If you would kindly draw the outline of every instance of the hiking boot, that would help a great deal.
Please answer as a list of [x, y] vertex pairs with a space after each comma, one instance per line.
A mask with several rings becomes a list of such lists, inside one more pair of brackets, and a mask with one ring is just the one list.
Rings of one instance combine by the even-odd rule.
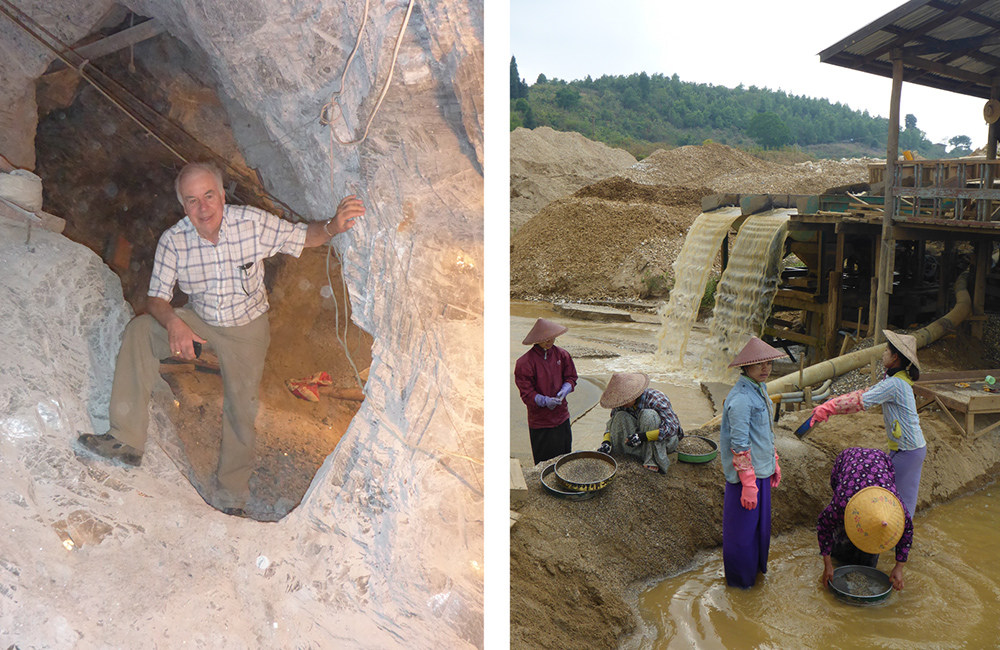
[[110, 434], [95, 435], [91, 434], [81, 434], [77, 441], [80, 446], [96, 455], [112, 461], [118, 461], [137, 468], [141, 463], [143, 452], [116, 439]]

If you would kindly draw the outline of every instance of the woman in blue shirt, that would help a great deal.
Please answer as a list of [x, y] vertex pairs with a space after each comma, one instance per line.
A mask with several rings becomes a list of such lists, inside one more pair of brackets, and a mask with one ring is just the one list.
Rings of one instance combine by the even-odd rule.
[[788, 356], [753, 336], [729, 366], [741, 368], [739, 379], [724, 401], [720, 433], [720, 456], [726, 481], [723, 518], [723, 561], [727, 585], [746, 589], [753, 586], [758, 572], [766, 573], [771, 529], [771, 508], [770, 489], [779, 485], [781, 477], [773, 436], [773, 405], [764, 383], [770, 374], [774, 360]]

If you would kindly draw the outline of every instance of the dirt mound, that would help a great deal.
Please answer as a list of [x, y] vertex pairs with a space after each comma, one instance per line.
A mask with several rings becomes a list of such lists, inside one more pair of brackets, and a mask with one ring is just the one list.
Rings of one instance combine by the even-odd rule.
[[[581, 195], [561, 199], [547, 206], [512, 237], [511, 252], [511, 295], [528, 299], [553, 295], [574, 298], [634, 298], [645, 294], [645, 285], [670, 273], [670, 267], [680, 250], [687, 230], [700, 212], [700, 196], [711, 192], [706, 188], [658, 188], [650, 190], [625, 179], [613, 179], [605, 184], [589, 188]], [[613, 188], [624, 190], [623, 194], [616, 196]]]
[[609, 147], [602, 143], [592, 141], [575, 132], [558, 132], [547, 126], [533, 129], [518, 128], [510, 134], [510, 208], [512, 232], [519, 228], [546, 205], [598, 180], [620, 173], [635, 163], [636, 159], [626, 151]]
[[702, 185], [710, 187], [717, 193], [756, 193], [819, 194], [830, 188], [864, 182], [868, 180], [868, 165], [878, 161], [866, 158], [835, 160], [825, 160], [787, 165], [768, 162], [724, 145], [710, 143], [699, 146], [687, 146], [668, 151], [658, 150], [626, 171], [622, 175], [638, 183], [653, 185]]
[[[711, 143], [698, 146], [687, 146], [668, 151], [659, 150], [615, 176], [576, 190], [574, 194], [547, 204], [536, 216], [513, 232], [511, 243], [511, 297], [527, 299], [546, 298], [588, 299], [599, 298], [632, 298], [650, 295], [651, 288], [668, 286], [673, 263], [694, 220], [700, 213], [702, 196], [719, 193], [821, 194], [829, 188], [866, 182], [871, 159], [829, 160], [788, 165], [768, 162], [724, 145]], [[512, 189], [514, 185], [513, 138], [512, 134]], [[515, 213], [512, 193], [512, 221]]]

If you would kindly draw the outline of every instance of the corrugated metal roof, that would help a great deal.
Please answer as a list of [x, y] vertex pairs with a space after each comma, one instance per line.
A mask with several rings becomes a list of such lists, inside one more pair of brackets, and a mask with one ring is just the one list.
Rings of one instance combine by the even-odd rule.
[[989, 99], [992, 81], [1000, 68], [1000, 0], [911, 0], [820, 53], [820, 61], [892, 78], [892, 56], [901, 56], [904, 67], [903, 80], [971, 96]]

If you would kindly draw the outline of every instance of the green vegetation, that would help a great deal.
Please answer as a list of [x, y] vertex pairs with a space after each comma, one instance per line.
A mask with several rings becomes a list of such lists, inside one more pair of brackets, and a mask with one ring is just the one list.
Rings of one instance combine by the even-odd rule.
[[666, 297], [673, 288], [674, 282], [671, 271], [668, 270], [660, 274], [653, 274], [647, 271], [642, 278], [643, 290], [639, 298]]
[[[711, 141], [746, 150], [797, 152], [801, 159], [862, 156], [885, 157], [889, 121], [829, 100], [794, 95], [755, 86], [730, 88], [681, 81], [677, 75], [636, 73], [628, 76], [605, 76], [569, 82], [541, 74], [531, 86], [519, 77], [514, 56], [511, 60], [511, 127], [549, 126], [559, 131], [576, 131], [589, 138], [627, 150], [640, 159], [656, 150]], [[930, 159], [970, 154], [971, 139], [963, 134], [952, 137], [947, 145], [931, 143], [917, 126], [917, 116], [908, 113], [900, 133], [900, 148]]]
[[715, 299], [717, 288], [720, 279], [721, 278], [712, 272], [707, 281], [705, 290], [699, 307], [703, 310], [713, 309], [715, 305]]

